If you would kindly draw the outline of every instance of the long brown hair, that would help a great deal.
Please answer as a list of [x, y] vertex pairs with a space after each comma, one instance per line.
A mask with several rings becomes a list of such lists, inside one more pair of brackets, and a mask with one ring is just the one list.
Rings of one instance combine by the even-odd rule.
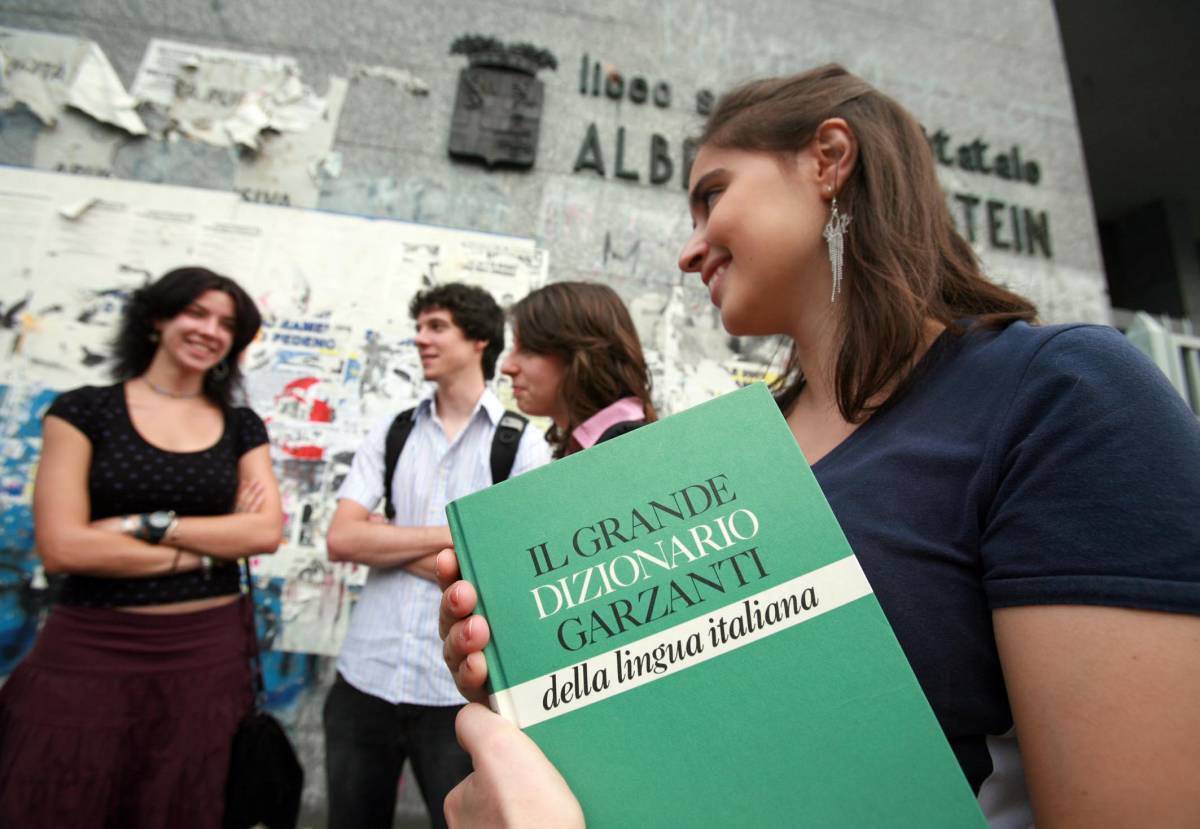
[[563, 361], [564, 373], [559, 393], [568, 413], [566, 427], [560, 430], [556, 424], [549, 430], [548, 439], [555, 448], [555, 458], [567, 453], [571, 435], [575, 428], [602, 409], [622, 398], [636, 396], [642, 403], [647, 423], [656, 420], [656, 412], [651, 401], [651, 381], [637, 332], [627, 308], [619, 296], [608, 286], [596, 283], [564, 281], [549, 284], [530, 293], [514, 305], [509, 312], [515, 335], [522, 349], [535, 354], [557, 356]]
[[[954, 323], [969, 316], [979, 324], [999, 327], [1015, 320], [1035, 320], [1037, 308], [1028, 300], [986, 279], [971, 247], [956, 230], [935, 172], [933, 155], [918, 121], [898, 104], [840, 66], [831, 63], [799, 75], [755, 81], [728, 92], [718, 102], [705, 127], [700, 143], [724, 148], [763, 151], [790, 157], [808, 146], [822, 122], [835, 116], [844, 119], [858, 139], [858, 162], [837, 195], [840, 208], [853, 217], [845, 248], [845, 280], [838, 301], [839, 346], [834, 377], [837, 403], [845, 420], [859, 423], [879, 406], [868, 402], [883, 392], [900, 393], [924, 341], [926, 320], [933, 319], [960, 335], [965, 329]], [[776, 391], [786, 413], [806, 383], [794, 347]]]

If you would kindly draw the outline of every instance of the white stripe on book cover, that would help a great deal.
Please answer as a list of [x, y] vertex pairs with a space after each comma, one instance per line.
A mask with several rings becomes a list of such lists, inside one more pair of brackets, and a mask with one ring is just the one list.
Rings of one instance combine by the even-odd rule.
[[758, 641], [871, 594], [871, 588], [856, 558], [851, 555], [794, 579], [726, 605], [711, 614], [705, 614], [598, 655], [500, 691], [490, 696], [491, 707], [523, 729], [612, 697]]

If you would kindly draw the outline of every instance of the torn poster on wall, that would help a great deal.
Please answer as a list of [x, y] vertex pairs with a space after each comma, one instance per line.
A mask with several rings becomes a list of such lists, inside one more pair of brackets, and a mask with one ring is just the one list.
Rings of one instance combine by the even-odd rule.
[[0, 568], [0, 602], [7, 602], [12, 620], [0, 616], [0, 658], [9, 636], [14, 654], [32, 641], [24, 607], [38, 609], [30, 498], [40, 439], [40, 418], [56, 393], [78, 385], [109, 383], [109, 346], [128, 293], [174, 267], [196, 263], [236, 278], [255, 299], [264, 315], [263, 328], [244, 356], [248, 402], [267, 422], [286, 515], [286, 542], [276, 555], [255, 559], [255, 573], [280, 599], [274, 648], [335, 654], [365, 569], [326, 561], [324, 536], [338, 487], [365, 432], [374, 421], [413, 404], [425, 389], [407, 311], [409, 298], [422, 287], [455, 280], [480, 285], [508, 303], [545, 282], [548, 258], [533, 240], [246, 203], [232, 193], [0, 168], [0, 347], [7, 357], [0, 366], [0, 439], [3, 443]]
[[111, 124], [135, 135], [146, 134], [146, 128], [135, 111], [135, 98], [127, 93], [113, 68], [97, 44], [88, 40], [46, 33], [25, 31], [0, 27], [0, 108], [8, 108], [18, 102], [27, 105], [45, 124], [53, 126], [67, 105], [82, 111], [99, 121]]
[[166, 118], [167, 130], [210, 145], [241, 149], [234, 188], [247, 200], [282, 205], [316, 207], [322, 177], [336, 176], [338, 162], [331, 152], [348, 80], [332, 75], [324, 97], [302, 81], [300, 67], [293, 57], [241, 52], [153, 38], [147, 48], [131, 89], [134, 96], [156, 108]]
[[243, 146], [254, 151], [260, 148], [260, 133], [268, 128], [280, 132], [305, 132], [324, 116], [327, 102], [300, 81], [300, 70], [294, 57], [252, 54], [153, 38], [148, 46], [132, 87], [132, 94], [140, 100], [158, 106], [169, 116], [173, 128], [192, 138], [219, 146]]
[[107, 58], [96, 43], [80, 38], [0, 27], [0, 111], [24, 104], [44, 125], [36, 140], [34, 164], [42, 169], [102, 176], [111, 175], [116, 148], [131, 137], [146, 134], [147, 129], [135, 110], [136, 98], [127, 92]]

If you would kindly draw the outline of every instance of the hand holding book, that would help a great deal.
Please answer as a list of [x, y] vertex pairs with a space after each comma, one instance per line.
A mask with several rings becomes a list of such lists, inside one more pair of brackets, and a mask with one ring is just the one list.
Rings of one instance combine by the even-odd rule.
[[[580, 806], [564, 780], [538, 746], [514, 725], [480, 704], [467, 704], [456, 718], [456, 731], [460, 744], [472, 756], [474, 771], [446, 797], [445, 813], [450, 829], [465, 829], [482, 826], [529, 826], [584, 827]], [[468, 582], [462, 581], [453, 549], [447, 548], [438, 554], [436, 568], [439, 586], [444, 590], [439, 617], [439, 631], [444, 643], [444, 656], [462, 694], [477, 702], [486, 702], [487, 667], [482, 652], [491, 636], [485, 618], [474, 615], [478, 594]]]
[[475, 771], [450, 792], [445, 801], [445, 815], [450, 829], [471, 829], [475, 827], [510, 827], [541, 826], [583, 829], [584, 819], [580, 805], [559, 773], [533, 741], [514, 725], [482, 705], [471, 703], [462, 708], [456, 719], [456, 731], [460, 743], [471, 756]]
[[439, 632], [444, 644], [444, 658], [461, 694], [469, 700], [487, 704], [487, 666], [482, 652], [491, 637], [486, 620], [481, 616], [473, 615], [477, 604], [477, 595], [473, 586], [461, 578], [458, 562], [452, 547], [438, 552], [435, 568], [439, 587], [444, 591], [439, 614]]

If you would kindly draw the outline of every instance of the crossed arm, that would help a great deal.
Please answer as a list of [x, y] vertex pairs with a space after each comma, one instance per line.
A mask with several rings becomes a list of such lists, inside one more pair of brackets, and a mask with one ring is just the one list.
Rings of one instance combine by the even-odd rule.
[[120, 517], [91, 521], [87, 480], [92, 454], [91, 443], [79, 430], [59, 417], [47, 416], [43, 424], [43, 444], [34, 490], [34, 520], [36, 545], [47, 573], [73, 573], [113, 577], [151, 576], [198, 568], [203, 555], [226, 558], [273, 553], [281, 541], [282, 519], [280, 500], [266, 444], [249, 451], [239, 461], [239, 479], [244, 483], [240, 496], [247, 510], [222, 516], [180, 518], [169, 540], [153, 545], [122, 533]]
[[413, 573], [431, 581], [435, 580], [434, 561], [437, 553], [452, 543], [449, 528], [445, 526], [403, 527], [393, 525], [374, 515], [363, 505], [349, 498], [341, 498], [338, 503], [327, 534], [327, 547], [330, 560], [352, 562], [377, 567], [403, 567]]

